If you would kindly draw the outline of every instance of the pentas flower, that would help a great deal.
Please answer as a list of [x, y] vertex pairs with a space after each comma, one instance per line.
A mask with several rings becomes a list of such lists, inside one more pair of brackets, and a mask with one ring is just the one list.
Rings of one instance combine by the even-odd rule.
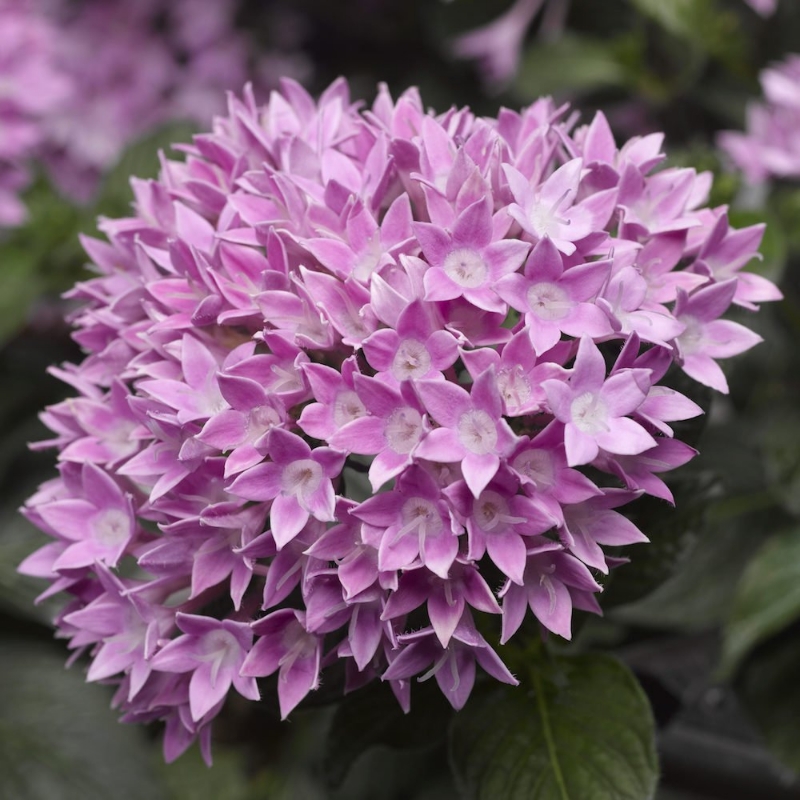
[[[53, 181], [71, 200], [83, 203], [91, 199], [101, 175], [117, 161], [124, 147], [159, 125], [172, 120], [188, 120], [205, 125], [224, 108], [224, 91], [240, 87], [250, 74], [268, 89], [277, 81], [268, 56], [257, 59], [250, 38], [234, 28], [237, 3], [219, 4], [211, 0], [177, 0], [171, 3], [155, 0], [113, 7], [102, 0], [86, 0], [76, 5], [65, 0], [26, 0], [22, 2], [4, 2], [0, 11], [0, 28], [5, 32], [0, 47], [0, 71], [4, 86], [0, 114], [3, 136], [0, 146], [0, 227], [17, 225], [25, 221], [26, 209], [17, 194], [29, 183], [29, 165], [34, 161], [44, 162]], [[284, 71], [295, 66], [291, 58], [285, 60]], [[205, 194], [206, 200], [216, 191], [211, 184]], [[303, 70], [302, 59], [295, 60], [299, 75]]]
[[[454, 708], [464, 706], [480, 669], [496, 680], [516, 684], [495, 648], [533, 629], [569, 639], [574, 609], [600, 614], [601, 576], [624, 559], [605, 550], [647, 541], [625, 514], [625, 507], [646, 493], [672, 502], [666, 475], [696, 453], [676, 437], [671, 423], [701, 414], [699, 406], [664, 383], [672, 367], [725, 392], [719, 360], [747, 350], [759, 337], [724, 317], [732, 303], [751, 311], [780, 292], [743, 270], [755, 253], [763, 228], [731, 229], [724, 209], [702, 208], [709, 179], [690, 170], [662, 169], [658, 134], [618, 146], [602, 114], [581, 129], [548, 99], [489, 120], [456, 108], [440, 116], [425, 111], [415, 89], [394, 101], [384, 87], [369, 111], [351, 102], [346, 81], [336, 81], [316, 102], [288, 79], [262, 108], [248, 90], [174, 161], [164, 158], [158, 181], [134, 181], [135, 215], [100, 223], [108, 242], [84, 240], [98, 275], [73, 289], [75, 338], [88, 353], [84, 362], [51, 370], [79, 395], [43, 413], [60, 472], [29, 500], [23, 513], [52, 539], [19, 567], [50, 582], [42, 597], [63, 592], [70, 600], [55, 622], [75, 653], [89, 654], [89, 678], [118, 684], [114, 702], [126, 721], [165, 721], [165, 757], [172, 759], [196, 739], [207, 757], [211, 723], [230, 691], [276, 703], [286, 718], [341, 660], [349, 691], [380, 677], [390, 685], [404, 711], [413, 703], [413, 680], [433, 677]], [[277, 699], [256, 681], [277, 673]]]
[[[759, 76], [763, 94], [763, 100], [751, 102], [748, 106], [745, 131], [725, 131], [719, 134], [718, 143], [750, 183], [760, 184], [770, 179], [793, 178], [800, 176], [800, 136], [797, 123], [800, 116], [800, 94], [798, 90], [798, 79], [800, 75], [800, 55], [792, 53], [786, 56], [784, 60], [763, 70]], [[752, 4], [761, 14], [772, 11], [767, 0], [753, 0]]]
[[606, 379], [606, 368], [601, 352], [588, 336], [583, 336], [580, 341], [574, 365], [568, 382], [551, 380], [544, 383], [543, 387], [548, 396], [553, 415], [565, 425], [564, 440], [568, 464], [572, 467], [590, 462], [596, 458], [601, 447], [608, 452], [633, 455], [655, 446], [655, 440], [644, 428], [628, 417], [644, 402], [650, 384], [648, 371], [639, 369], [622, 370]]
[[768, 17], [775, 13], [778, 4], [778, 0], [746, 0], [747, 4], [755, 11], [763, 17]]

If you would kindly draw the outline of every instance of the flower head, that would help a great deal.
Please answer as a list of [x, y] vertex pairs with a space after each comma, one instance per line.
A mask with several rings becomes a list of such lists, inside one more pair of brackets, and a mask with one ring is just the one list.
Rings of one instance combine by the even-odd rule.
[[[88, 353], [84, 362], [52, 370], [80, 395], [44, 412], [60, 457], [59, 475], [30, 499], [24, 511], [53, 541], [26, 559], [21, 570], [52, 581], [45, 594], [68, 593], [73, 600], [57, 622], [76, 650], [91, 654], [90, 677], [119, 683], [117, 702], [127, 720], [165, 720], [165, 753], [172, 758], [196, 738], [207, 750], [209, 725], [232, 688], [249, 700], [259, 697], [256, 679], [277, 673], [277, 700], [284, 718], [318, 685], [326, 665], [343, 660], [349, 688], [382, 676], [406, 710], [412, 698], [409, 679], [434, 677], [454, 708], [467, 702], [478, 666], [500, 681], [516, 683], [488, 640], [478, 633], [472, 614], [492, 614], [503, 642], [512, 641], [527, 614], [551, 634], [570, 637], [573, 608], [599, 612], [596, 576], [615, 562], [603, 550], [647, 539], [619, 510], [645, 492], [671, 501], [663, 476], [696, 452], [675, 438], [670, 423], [701, 413], [695, 403], [662, 383], [671, 363], [705, 384], [726, 389], [717, 361], [745, 350], [758, 339], [743, 326], [720, 318], [733, 302], [752, 310], [777, 291], [741, 271], [759, 243], [760, 228], [731, 231], [723, 210], [700, 209], [708, 180], [688, 170], [649, 171], [661, 161], [659, 136], [616, 146], [603, 116], [577, 131], [547, 99], [496, 119], [478, 119], [466, 110], [427, 114], [413, 89], [394, 102], [383, 88], [369, 113], [351, 102], [347, 82], [337, 81], [316, 102], [290, 80], [265, 105], [234, 97], [210, 133], [197, 136], [185, 162], [165, 160], [159, 181], [135, 182], [135, 216], [101, 222], [108, 242], [84, 240], [99, 275], [74, 288], [76, 338]], [[200, 19], [186, 35], [203, 40]], [[498, 572], [508, 580], [495, 594]]]

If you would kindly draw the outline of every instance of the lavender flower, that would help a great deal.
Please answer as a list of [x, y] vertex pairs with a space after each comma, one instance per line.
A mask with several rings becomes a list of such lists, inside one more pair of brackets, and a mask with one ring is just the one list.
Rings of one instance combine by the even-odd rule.
[[7, 0], [0, 8], [0, 82], [0, 122], [4, 132], [0, 148], [0, 227], [24, 222], [25, 210], [17, 195], [26, 184], [25, 166], [36, 160], [43, 161], [58, 188], [75, 202], [89, 201], [103, 172], [115, 163], [126, 146], [156, 126], [171, 120], [186, 120], [207, 126], [215, 113], [224, 111], [224, 91], [240, 87], [248, 78], [269, 89], [278, 82], [266, 59], [256, 60], [250, 38], [234, 29], [235, 4], [203, 0], [145, 0], [135, 3], [110, 4], [101, 0], [86, 0], [77, 4], [62, 0]]
[[763, 17], [768, 17], [775, 13], [778, 4], [778, 0], [746, 0], [747, 4], [755, 11]]
[[726, 131], [719, 134], [718, 143], [751, 183], [758, 184], [770, 178], [797, 178], [800, 174], [800, 134], [797, 129], [800, 118], [800, 93], [797, 88], [800, 81], [800, 55], [790, 53], [783, 61], [762, 71], [760, 80], [764, 96], [762, 101], [752, 102], [747, 107], [746, 132]]
[[[702, 413], [689, 399], [662, 384], [671, 363], [702, 383], [727, 391], [717, 360], [747, 350], [759, 337], [722, 317], [732, 302], [751, 310], [780, 293], [741, 270], [755, 254], [763, 229], [730, 230], [724, 209], [702, 208], [709, 178], [681, 168], [650, 172], [661, 160], [659, 136], [635, 139], [618, 148], [602, 114], [579, 130], [548, 100], [487, 120], [463, 110], [427, 114], [414, 89], [394, 101], [383, 87], [369, 112], [352, 103], [346, 81], [336, 81], [316, 102], [289, 79], [264, 107], [248, 91], [185, 150], [185, 161], [164, 160], [159, 181], [134, 181], [135, 216], [100, 223], [109, 242], [84, 241], [99, 274], [69, 293], [82, 304], [71, 319], [87, 359], [52, 370], [80, 395], [43, 413], [59, 456], [59, 474], [30, 499], [23, 512], [54, 540], [30, 556], [19, 569], [50, 580], [45, 596], [64, 591], [72, 600], [56, 622], [74, 650], [91, 656], [89, 677], [118, 683], [116, 702], [127, 721], [165, 720], [165, 756], [172, 760], [196, 738], [207, 757], [211, 722], [232, 688], [248, 699], [258, 699], [256, 679], [276, 673], [281, 714], [285, 717], [319, 684], [325, 666], [343, 659], [349, 688], [382, 677], [407, 711], [412, 698], [409, 679], [433, 677], [456, 709], [468, 700], [478, 666], [499, 681], [516, 683], [489, 641], [477, 632], [472, 614], [491, 614], [503, 643], [512, 641], [527, 615], [545, 631], [569, 638], [573, 608], [600, 613], [598, 580], [615, 562], [603, 550], [647, 540], [619, 510], [644, 493], [673, 500], [661, 476], [696, 454], [676, 438], [669, 423]], [[495, 595], [486, 579], [499, 570], [508, 579]], [[121, 564], [139, 567], [128, 580], [115, 574]]]

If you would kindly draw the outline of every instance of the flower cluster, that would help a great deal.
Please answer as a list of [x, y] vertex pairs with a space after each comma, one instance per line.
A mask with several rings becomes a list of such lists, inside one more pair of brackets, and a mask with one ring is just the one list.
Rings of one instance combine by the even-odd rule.
[[759, 184], [771, 178], [800, 178], [800, 54], [790, 54], [781, 62], [761, 71], [760, 80], [764, 95], [764, 102], [751, 102], [747, 109], [747, 119], [746, 132], [724, 131], [718, 137], [719, 145], [742, 171], [749, 182]]
[[23, 512], [53, 539], [20, 567], [52, 582], [45, 595], [65, 592], [72, 598], [56, 622], [75, 652], [91, 655], [88, 679], [114, 682], [125, 721], [165, 720], [165, 753], [172, 759], [197, 736], [207, 748], [210, 723], [232, 688], [248, 699], [260, 697], [256, 679], [277, 674], [277, 695], [284, 718], [319, 682], [322, 668], [341, 661], [348, 691], [380, 676], [407, 710], [413, 677], [434, 678], [454, 708], [465, 704], [479, 666], [499, 681], [517, 683], [476, 623], [476, 616], [496, 615], [502, 644], [525, 626], [570, 638], [573, 608], [599, 613], [597, 579], [619, 560], [603, 550], [646, 538], [618, 509], [645, 493], [672, 501], [661, 474], [690, 460], [696, 451], [673, 436], [671, 423], [701, 414], [700, 407], [662, 382], [671, 365], [721, 392], [728, 388], [717, 361], [751, 348], [759, 337], [723, 316], [732, 303], [751, 309], [780, 295], [772, 283], [740, 270], [756, 253], [763, 226], [731, 230], [724, 208], [703, 208], [711, 178], [691, 169], [661, 168], [661, 135], [633, 139], [618, 148], [602, 113], [584, 127], [548, 98], [488, 120], [463, 109], [427, 114], [413, 88], [394, 101], [384, 86], [369, 110], [351, 102], [346, 81], [338, 80], [317, 101], [288, 79], [263, 108], [247, 92], [184, 150], [185, 161], [165, 160], [159, 181], [133, 180], [136, 216], [100, 222], [108, 241], [83, 240], [98, 275], [74, 288], [76, 339], [88, 354], [82, 363], [52, 370], [79, 393], [42, 414], [59, 452], [59, 474], [30, 499]]
[[42, 19], [30, 14], [22, 3], [13, 3], [8, 0], [0, 5], [0, 71], [0, 127], [2, 131], [0, 138], [0, 228], [20, 224], [27, 213], [17, 194], [30, 180], [24, 165], [28, 159], [43, 143], [44, 133], [37, 121], [64, 106], [69, 94], [69, 83], [60, 75], [54, 56], [58, 32]]
[[[274, 71], [275, 53], [254, 63], [250, 39], [233, 27], [236, 4], [205, 0], [146, 0], [116, 4], [95, 0], [74, 3], [63, 0], [0, 0], [0, 81], [0, 120], [4, 133], [0, 147], [0, 226], [17, 225], [25, 219], [25, 210], [17, 194], [29, 182], [25, 172], [32, 160], [42, 160], [61, 191], [78, 202], [88, 201], [100, 175], [117, 160], [124, 146], [154, 127], [174, 118], [209, 125], [213, 115], [224, 110], [224, 90], [240, 86], [255, 76], [261, 84], [274, 85], [278, 81]], [[284, 72], [292, 68], [286, 59], [279, 65]]]

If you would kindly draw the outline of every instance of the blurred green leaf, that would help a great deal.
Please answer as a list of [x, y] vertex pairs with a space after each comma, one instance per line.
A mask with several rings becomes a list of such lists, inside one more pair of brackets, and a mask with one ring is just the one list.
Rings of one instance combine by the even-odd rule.
[[603, 87], [624, 85], [628, 80], [627, 71], [610, 43], [576, 35], [565, 35], [561, 39], [551, 42], [538, 42], [529, 47], [524, 54], [513, 89], [516, 95], [527, 101], [543, 95], [598, 89]]
[[653, 20], [669, 33], [703, 51], [720, 58], [729, 63], [742, 56], [745, 46], [738, 15], [731, 10], [723, 7], [715, 0], [630, 0], [631, 4], [641, 13]]
[[743, 705], [760, 729], [769, 747], [777, 758], [796, 773], [800, 773], [800, 737], [798, 733], [798, 720], [800, 716], [800, 683], [797, 678], [800, 667], [800, 626], [795, 625], [779, 636], [762, 646], [743, 663], [737, 677], [736, 688]]
[[[213, 764], [210, 768], [204, 763], [197, 747], [191, 747], [178, 760], [171, 764], [162, 763], [160, 771], [169, 800], [265, 800], [290, 800], [293, 796], [311, 799], [316, 796], [310, 793], [292, 794], [284, 776], [263, 768], [254, 775], [248, 775], [244, 757], [237, 752], [215, 745], [213, 753]], [[293, 786], [295, 790], [301, 787]]]
[[8, 246], [0, 248], [0, 266], [3, 276], [3, 290], [0, 294], [0, 344], [9, 339], [26, 321], [28, 310], [36, 297], [43, 291], [44, 287], [41, 278], [37, 273], [38, 267], [37, 261], [21, 247]]
[[795, 528], [774, 537], [757, 553], [743, 574], [733, 605], [730, 616], [723, 630], [722, 669], [729, 673], [736, 669], [742, 658], [760, 642], [782, 630], [800, 618], [800, 528]]
[[609, 616], [613, 620], [642, 627], [689, 632], [707, 630], [720, 624], [727, 616], [738, 581], [752, 554], [758, 546], [759, 540], [748, 527], [730, 523], [713, 527], [685, 552], [680, 567], [671, 578], [641, 600], [611, 609]]
[[658, 776], [652, 714], [646, 697], [630, 671], [616, 660], [602, 654], [556, 658], [543, 673], [541, 664], [531, 664], [520, 688], [504, 687], [471, 701], [452, 720], [450, 735], [450, 758], [462, 796], [471, 800], [643, 800], [653, 797]]
[[0, 716], [0, 777], [4, 799], [25, 800], [163, 800], [165, 795], [154, 770], [153, 751], [146, 743], [141, 729], [120, 724], [114, 711], [109, 708], [110, 695], [102, 686], [86, 684], [79, 669], [65, 670], [62, 657], [54, 654], [48, 646], [6, 640], [0, 655], [0, 703], [4, 712]]
[[63, 603], [63, 598], [50, 600], [40, 605], [34, 605], [34, 599], [48, 586], [45, 581], [18, 574], [17, 567], [24, 559], [38, 548], [53, 540], [34, 527], [14, 509], [5, 508], [0, 513], [0, 609], [16, 617], [32, 620], [50, 626], [57, 610]]
[[764, 468], [772, 490], [780, 499], [785, 509], [795, 516], [800, 516], [800, 416], [796, 407], [782, 408], [773, 404], [770, 413], [764, 421], [762, 438], [764, 454]]

